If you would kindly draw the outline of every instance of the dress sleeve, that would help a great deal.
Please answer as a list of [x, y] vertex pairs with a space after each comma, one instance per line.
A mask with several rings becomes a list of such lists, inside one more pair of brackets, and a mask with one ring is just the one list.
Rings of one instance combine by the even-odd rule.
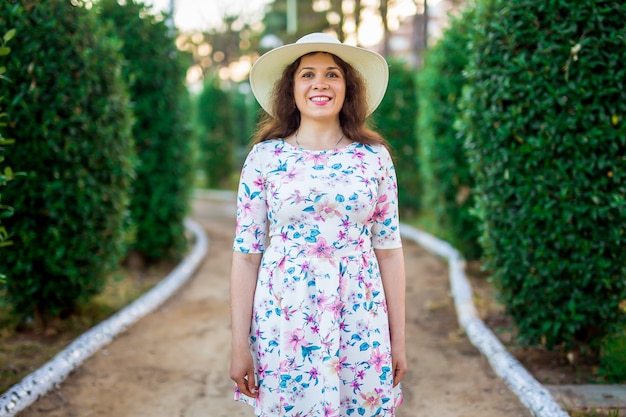
[[378, 182], [378, 196], [373, 218], [374, 222], [372, 228], [372, 244], [375, 249], [393, 249], [402, 247], [399, 226], [398, 199], [398, 190], [395, 170], [391, 156], [385, 147], [381, 146], [379, 157], [380, 168]]
[[267, 219], [266, 189], [262, 166], [262, 157], [259, 146], [255, 146], [247, 156], [242, 168], [237, 197], [236, 226], [233, 250], [245, 253], [261, 253], [265, 250]]

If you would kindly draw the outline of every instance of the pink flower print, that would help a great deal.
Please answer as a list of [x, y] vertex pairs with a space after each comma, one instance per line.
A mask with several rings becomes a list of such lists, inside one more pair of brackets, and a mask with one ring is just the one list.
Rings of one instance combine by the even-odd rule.
[[292, 370], [295, 369], [294, 362], [294, 358], [290, 358], [285, 360], [280, 361], [279, 366], [279, 368], [280, 374], [284, 374], [288, 373]]
[[324, 417], [339, 417], [339, 414], [337, 414], [337, 410], [334, 409], [330, 404], [326, 404], [324, 407]]
[[371, 409], [376, 409], [380, 408], [381, 404], [381, 395], [382, 389], [375, 389], [374, 392], [369, 392], [366, 394], [360, 393], [361, 397], [365, 400], [363, 404], [365, 407], [369, 407]]
[[377, 206], [371, 218], [375, 221], [382, 222], [388, 217], [390, 204], [388, 203], [386, 204]]
[[376, 372], [381, 373], [382, 371], [382, 366], [390, 363], [389, 355], [385, 353], [381, 352], [379, 348], [375, 348], [372, 352], [370, 360], [367, 362], [375, 368]]
[[328, 159], [326, 154], [322, 154], [315, 153], [307, 155], [306, 160], [310, 160], [314, 161], [314, 165], [318, 166], [326, 164]]
[[327, 307], [325, 307], [328, 300], [328, 296], [323, 292], [318, 293], [316, 297], [316, 302], [320, 309], [324, 310]]
[[289, 171], [280, 174], [281, 182], [286, 183], [290, 182], [290, 180], [292, 180], [300, 176], [300, 169], [296, 166], [289, 168]]
[[238, 207], [240, 211], [240, 216], [237, 217], [240, 218], [244, 218], [251, 215], [254, 211], [256, 208], [256, 204], [251, 200], [250, 196], [246, 195], [243, 195], [240, 200], [238, 206]]
[[355, 150], [353, 154], [352, 159], [363, 160], [365, 156], [365, 154], [364, 152], [360, 150]]
[[334, 248], [328, 244], [326, 240], [322, 237], [318, 237], [315, 246], [309, 247], [308, 254], [314, 256], [322, 258], [331, 258], [334, 252]]
[[345, 365], [347, 358], [346, 356], [342, 357], [333, 357], [330, 362], [329, 366], [333, 372], [337, 375], [339, 375], [341, 370], [342, 370]]
[[257, 189], [261, 189], [261, 190], [265, 188], [265, 180], [260, 174], [253, 182], [253, 184]]
[[317, 384], [318, 380], [319, 373], [318, 369], [316, 367], [312, 367], [308, 372], [309, 376], [309, 381], [314, 380], [315, 380]]
[[264, 365], [259, 365], [257, 371], [259, 379], [264, 379], [268, 374], [268, 365], [266, 364]]
[[295, 351], [302, 347], [303, 344], [305, 340], [304, 336], [304, 332], [302, 328], [298, 328], [291, 332], [287, 332], [288, 344]]
[[275, 147], [272, 152], [275, 156], [279, 156], [283, 153], [283, 149], [279, 147]]
[[334, 319], [337, 320], [341, 315], [343, 308], [343, 304], [341, 301], [337, 301], [329, 305], [329, 311], [332, 311], [334, 314]]
[[336, 216], [341, 216], [341, 212], [337, 209], [338, 205], [337, 203], [331, 202], [327, 199], [322, 202], [318, 203], [315, 207], [315, 220], [325, 221], [332, 218]]
[[295, 190], [294, 195], [295, 196], [289, 198], [293, 198], [295, 204], [298, 204], [303, 202], [306, 200], [305, 197], [300, 194], [300, 190]]
[[297, 312], [298, 311], [295, 307], [294, 309], [290, 309], [289, 306], [286, 306], [281, 309], [281, 315], [284, 315], [286, 320], [288, 321], [292, 318], [293, 314]]

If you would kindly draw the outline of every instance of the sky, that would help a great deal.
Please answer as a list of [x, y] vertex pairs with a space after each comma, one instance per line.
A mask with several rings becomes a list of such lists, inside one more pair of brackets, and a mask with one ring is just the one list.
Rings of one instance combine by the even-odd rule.
[[[239, 15], [245, 17], [245, 20], [256, 21], [260, 20], [262, 17], [264, 5], [270, 2], [270, 0], [174, 0], [174, 7], [175, 13], [174, 18], [176, 26], [183, 31], [207, 30], [220, 24], [222, 15]], [[170, 0], [143, 0], [143, 3], [153, 6], [157, 10], [169, 11], [170, 4]]]
[[[225, 15], [238, 15], [246, 22], [257, 22], [262, 19], [264, 7], [273, 0], [174, 0], [175, 24], [182, 32], [204, 31], [218, 26], [221, 22], [221, 18]], [[377, 12], [369, 8], [362, 16], [362, 27], [359, 36], [359, 41], [365, 45], [370, 45], [379, 41], [382, 34], [381, 22]], [[412, 15], [416, 12], [413, 0], [396, 0], [390, 11], [390, 23], [396, 22], [396, 17]], [[146, 4], [151, 5], [157, 10], [169, 11], [171, 0], [141, 0]], [[378, 0], [362, 0], [363, 4], [376, 9]], [[321, 4], [330, 3], [326, 0], [316, 0]], [[432, 5], [440, 0], [429, 0]], [[350, 1], [346, 1], [346, 5], [349, 5]]]

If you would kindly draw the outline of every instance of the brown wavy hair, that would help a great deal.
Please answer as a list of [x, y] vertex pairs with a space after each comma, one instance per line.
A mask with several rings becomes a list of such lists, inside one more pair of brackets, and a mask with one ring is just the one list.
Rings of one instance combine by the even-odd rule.
[[[296, 132], [299, 127], [301, 119], [300, 112], [296, 105], [294, 94], [294, 85], [295, 73], [303, 57], [323, 52], [312, 52], [302, 56], [286, 67], [283, 72], [281, 77], [274, 86], [270, 104], [275, 117], [265, 113], [257, 126], [251, 145], [277, 138], [287, 138]], [[389, 148], [387, 141], [378, 133], [367, 126], [367, 113], [368, 109], [366, 95], [366, 86], [359, 72], [352, 66], [337, 56], [329, 53], [343, 73], [346, 84], [346, 91], [344, 103], [339, 115], [340, 125], [344, 135], [351, 140], [366, 144], [381, 144]]]

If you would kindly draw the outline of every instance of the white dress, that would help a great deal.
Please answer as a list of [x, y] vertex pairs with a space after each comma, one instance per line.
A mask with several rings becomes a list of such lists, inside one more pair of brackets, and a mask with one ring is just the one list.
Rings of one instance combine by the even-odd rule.
[[255, 400], [235, 391], [235, 398], [253, 406], [258, 416], [321, 417], [371, 416], [393, 416], [395, 407], [402, 402], [400, 387], [393, 388], [388, 314], [379, 268], [373, 249], [401, 248], [395, 172], [389, 152], [381, 145], [365, 145], [354, 142], [343, 148], [326, 151], [310, 151], [295, 147], [281, 140], [271, 140], [255, 145], [244, 162], [238, 194], [236, 231], [233, 250], [249, 253], [263, 253], [255, 294], [250, 344], [256, 368], [260, 396]]

